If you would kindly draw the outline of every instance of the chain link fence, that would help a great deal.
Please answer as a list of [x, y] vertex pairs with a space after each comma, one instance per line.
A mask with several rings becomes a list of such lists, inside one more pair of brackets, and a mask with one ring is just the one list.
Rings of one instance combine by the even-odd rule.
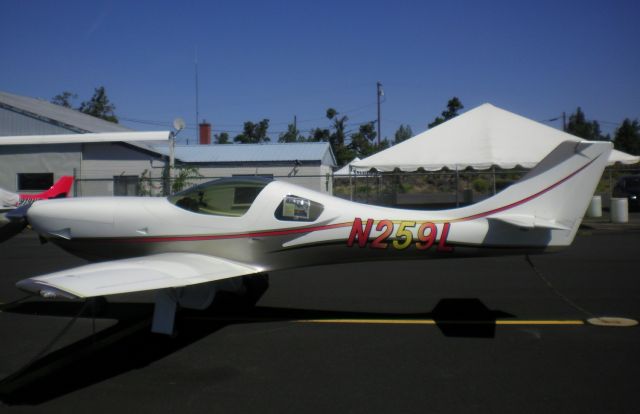
[[80, 197], [113, 195], [118, 196], [146, 196], [157, 197], [170, 195], [193, 186], [213, 180], [222, 178], [235, 177], [260, 176], [289, 182], [321, 192], [332, 194], [333, 178], [330, 174], [320, 175], [285, 175], [281, 176], [268, 174], [246, 175], [202, 176], [198, 174], [172, 178], [150, 177], [142, 173], [142, 176], [132, 175], [124, 175], [100, 178], [75, 178], [74, 196]]
[[[420, 209], [440, 209], [472, 204], [483, 200], [504, 189], [524, 176], [529, 171], [524, 169], [496, 170], [477, 171], [470, 169], [459, 171], [415, 172], [411, 173], [401, 172], [334, 177], [333, 186], [335, 196], [369, 204]], [[594, 194], [602, 195], [603, 207], [608, 207], [610, 198], [616, 183], [620, 177], [636, 174], [640, 174], [640, 167], [631, 168], [627, 166], [613, 166], [605, 169]]]
[[[524, 176], [528, 170], [520, 169], [476, 171], [469, 169], [461, 171], [414, 172], [372, 173], [347, 176], [315, 175], [293, 176], [267, 176], [278, 180], [282, 180], [353, 201], [376, 205], [420, 209], [434, 209], [449, 208], [471, 204], [483, 200], [504, 189]], [[220, 177], [189, 176], [176, 179], [126, 176], [126, 178], [76, 179], [75, 196], [111, 195], [128, 196], [164, 196]], [[621, 177], [640, 173], [640, 167], [614, 166], [606, 169], [596, 189], [596, 193], [602, 196], [604, 207], [608, 207], [608, 201], [617, 180]]]

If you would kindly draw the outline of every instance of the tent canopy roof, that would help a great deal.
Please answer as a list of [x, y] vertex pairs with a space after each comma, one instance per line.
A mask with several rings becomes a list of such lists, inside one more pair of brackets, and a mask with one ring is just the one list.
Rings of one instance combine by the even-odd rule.
[[[437, 126], [385, 150], [359, 161], [353, 162], [352, 167], [358, 170], [376, 169], [380, 171], [392, 171], [396, 169], [407, 171], [414, 171], [420, 168], [429, 171], [435, 171], [446, 167], [453, 170], [470, 167], [481, 170], [490, 168], [495, 165], [506, 169], [518, 166], [531, 168], [562, 142], [567, 140], [580, 141], [583, 139], [486, 103]], [[627, 164], [640, 162], [640, 157], [613, 150], [609, 159], [609, 165], [618, 162]]]
[[350, 167], [353, 163], [362, 160], [358, 157], [355, 157], [353, 160], [338, 170], [333, 173], [334, 176], [346, 176], [351, 175], [352, 171], [351, 171]]

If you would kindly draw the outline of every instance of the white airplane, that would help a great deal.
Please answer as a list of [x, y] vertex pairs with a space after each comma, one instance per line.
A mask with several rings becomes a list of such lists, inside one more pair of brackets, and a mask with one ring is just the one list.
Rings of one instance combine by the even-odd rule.
[[199, 185], [166, 198], [136, 197], [98, 197], [40, 201], [13, 213], [14, 219], [24, 217], [41, 236], [75, 255], [99, 262], [23, 280], [16, 284], [19, 288], [46, 298], [81, 299], [149, 290], [157, 290], [152, 327], [153, 332], [172, 334], [177, 307], [203, 309], [209, 306], [218, 290], [245, 292], [252, 289], [251, 279], [270, 271], [304, 266], [378, 259], [425, 259], [556, 251], [571, 244], [606, 164], [612, 145], [607, 142], [566, 142], [557, 147], [521, 180], [492, 197], [473, 205], [441, 211], [420, 211], [381, 207], [350, 202], [285, 182], [261, 178], [226, 178]]
[[0, 242], [7, 240], [21, 230], [20, 226], [13, 226], [5, 216], [6, 213], [20, 206], [33, 203], [38, 200], [67, 197], [75, 179], [71, 176], [63, 176], [57, 181], [47, 190], [37, 194], [21, 193], [16, 193], [0, 188]]
[[22, 205], [32, 203], [37, 200], [56, 198], [62, 198], [68, 196], [74, 180], [72, 176], [63, 176], [47, 190], [37, 194], [19, 193], [14, 193], [0, 188], [0, 209], [5, 210], [10, 210]]

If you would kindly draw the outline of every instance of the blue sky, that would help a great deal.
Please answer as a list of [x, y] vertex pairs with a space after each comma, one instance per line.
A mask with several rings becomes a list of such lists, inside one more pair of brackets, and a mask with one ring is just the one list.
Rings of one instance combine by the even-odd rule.
[[[145, 120], [169, 125], [174, 117], [183, 117], [191, 128], [195, 123], [195, 56], [198, 52], [200, 118], [211, 122], [215, 131], [226, 130], [234, 137], [246, 120], [271, 119], [272, 140], [296, 116], [301, 130], [330, 125], [323, 115], [329, 106], [349, 116], [351, 126], [376, 119], [376, 81], [381, 81], [386, 95], [382, 107], [383, 136], [391, 137], [401, 123], [410, 125], [415, 133], [421, 132], [444, 108], [448, 99], [457, 95], [468, 110], [487, 101], [540, 122], [582, 107], [588, 118], [598, 120], [605, 132], [610, 132], [625, 118], [640, 118], [640, 24], [640, 1], [599, 1], [345, 1], [32, 1], [4, 0], [0, 9], [0, 91], [48, 99], [65, 90], [79, 94], [76, 104], [89, 98], [97, 86], [104, 85], [124, 125], [140, 130], [154, 130], [162, 127], [127, 120]], [[180, 135], [193, 141], [194, 129]]]

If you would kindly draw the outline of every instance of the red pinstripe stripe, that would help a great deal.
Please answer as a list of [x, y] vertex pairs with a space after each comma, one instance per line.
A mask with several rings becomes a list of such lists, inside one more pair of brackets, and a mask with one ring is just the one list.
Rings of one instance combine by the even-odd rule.
[[231, 234], [213, 235], [181, 236], [153, 237], [146, 237], [119, 239], [120, 242], [127, 243], [160, 242], [183, 241], [198, 241], [215, 240], [260, 237], [281, 236], [294, 234], [309, 233], [318, 231], [351, 226], [353, 223], [339, 223], [328, 225], [311, 227], [293, 228], [281, 230], [272, 230], [259, 232]]
[[534, 194], [516, 202], [507, 205], [502, 207], [498, 208], [485, 212], [461, 218], [452, 220], [449, 222], [459, 222], [472, 220], [484, 217], [510, 209], [523, 204], [536, 198], [544, 194], [568, 180], [586, 168], [590, 165], [601, 156], [595, 158], [580, 168], [564, 178], [548, 187]]
[[[283, 236], [294, 234], [299, 234], [352, 226], [353, 222], [310, 227], [292, 228], [280, 230], [271, 230], [259, 232], [229, 234], [215, 235], [180, 236], [154, 237], [143, 237], [120, 239], [115, 239], [120, 242], [127, 243], [146, 243], [161, 242], [184, 241], [198, 241], [217, 240], [260, 237]], [[468, 221], [484, 217], [516, 207], [536, 198], [544, 194], [565, 182], [582, 171], [600, 157], [598, 156], [580, 168], [559, 181], [540, 191], [519, 201], [495, 209], [465, 217], [445, 221], [450, 223]]]

